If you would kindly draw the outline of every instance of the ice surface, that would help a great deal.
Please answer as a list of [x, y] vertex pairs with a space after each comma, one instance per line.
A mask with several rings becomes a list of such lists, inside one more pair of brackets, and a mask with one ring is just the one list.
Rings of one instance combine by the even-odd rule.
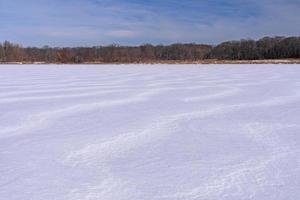
[[2, 66], [0, 68], [0, 200], [175, 200], [296, 200], [300, 198], [300, 65], [136, 65], [70, 66], [66, 65], [12, 66]]

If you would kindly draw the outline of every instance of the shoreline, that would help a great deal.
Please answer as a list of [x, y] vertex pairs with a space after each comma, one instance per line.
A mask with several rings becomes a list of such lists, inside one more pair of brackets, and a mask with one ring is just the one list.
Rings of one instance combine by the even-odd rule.
[[31, 65], [36, 65], [55, 64], [82, 65], [98, 65], [119, 64], [300, 64], [300, 59], [281, 59], [259, 60], [214, 60], [207, 59], [205, 60], [188, 61], [174, 60], [169, 60], [151, 61], [129, 62], [100, 62], [102, 61], [88, 62], [77, 63], [51, 62], [52, 63], [46, 62], [0, 62], [0, 65]]

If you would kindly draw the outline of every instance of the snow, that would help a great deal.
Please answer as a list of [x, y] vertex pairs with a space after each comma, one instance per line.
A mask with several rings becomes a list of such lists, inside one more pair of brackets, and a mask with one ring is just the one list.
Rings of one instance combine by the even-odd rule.
[[300, 122], [300, 65], [101, 65], [97, 66], [89, 65], [29, 65], [25, 66], [3, 65], [0, 68], [0, 200], [175, 200], [262, 200], [291, 200], [300, 199]]

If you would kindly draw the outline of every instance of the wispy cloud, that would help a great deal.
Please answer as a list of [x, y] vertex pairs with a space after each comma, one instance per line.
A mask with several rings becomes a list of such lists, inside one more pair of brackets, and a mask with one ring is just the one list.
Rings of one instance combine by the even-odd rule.
[[188, 0], [184, 1], [174, 0], [109, 0], [26, 0], [0, 0], [0, 40], [9, 40], [31, 46], [41, 46], [45, 44], [56, 46], [74, 46], [103, 45], [113, 43], [128, 44], [153, 43], [193, 42], [206, 43], [215, 43], [225, 40], [230, 40], [240, 38], [257, 38], [266, 35], [300, 35], [300, 29], [300, 2], [296, 0], [213, 0], [209, 1], [199, 0]]

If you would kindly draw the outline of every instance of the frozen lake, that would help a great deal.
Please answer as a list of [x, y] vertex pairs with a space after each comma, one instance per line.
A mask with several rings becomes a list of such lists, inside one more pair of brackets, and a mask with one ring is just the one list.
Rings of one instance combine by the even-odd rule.
[[300, 65], [120, 65], [80, 66], [56, 65], [25, 66], [1, 65], [0, 70], [0, 200], [7, 200], [249, 200], [296, 200], [300, 198]]

